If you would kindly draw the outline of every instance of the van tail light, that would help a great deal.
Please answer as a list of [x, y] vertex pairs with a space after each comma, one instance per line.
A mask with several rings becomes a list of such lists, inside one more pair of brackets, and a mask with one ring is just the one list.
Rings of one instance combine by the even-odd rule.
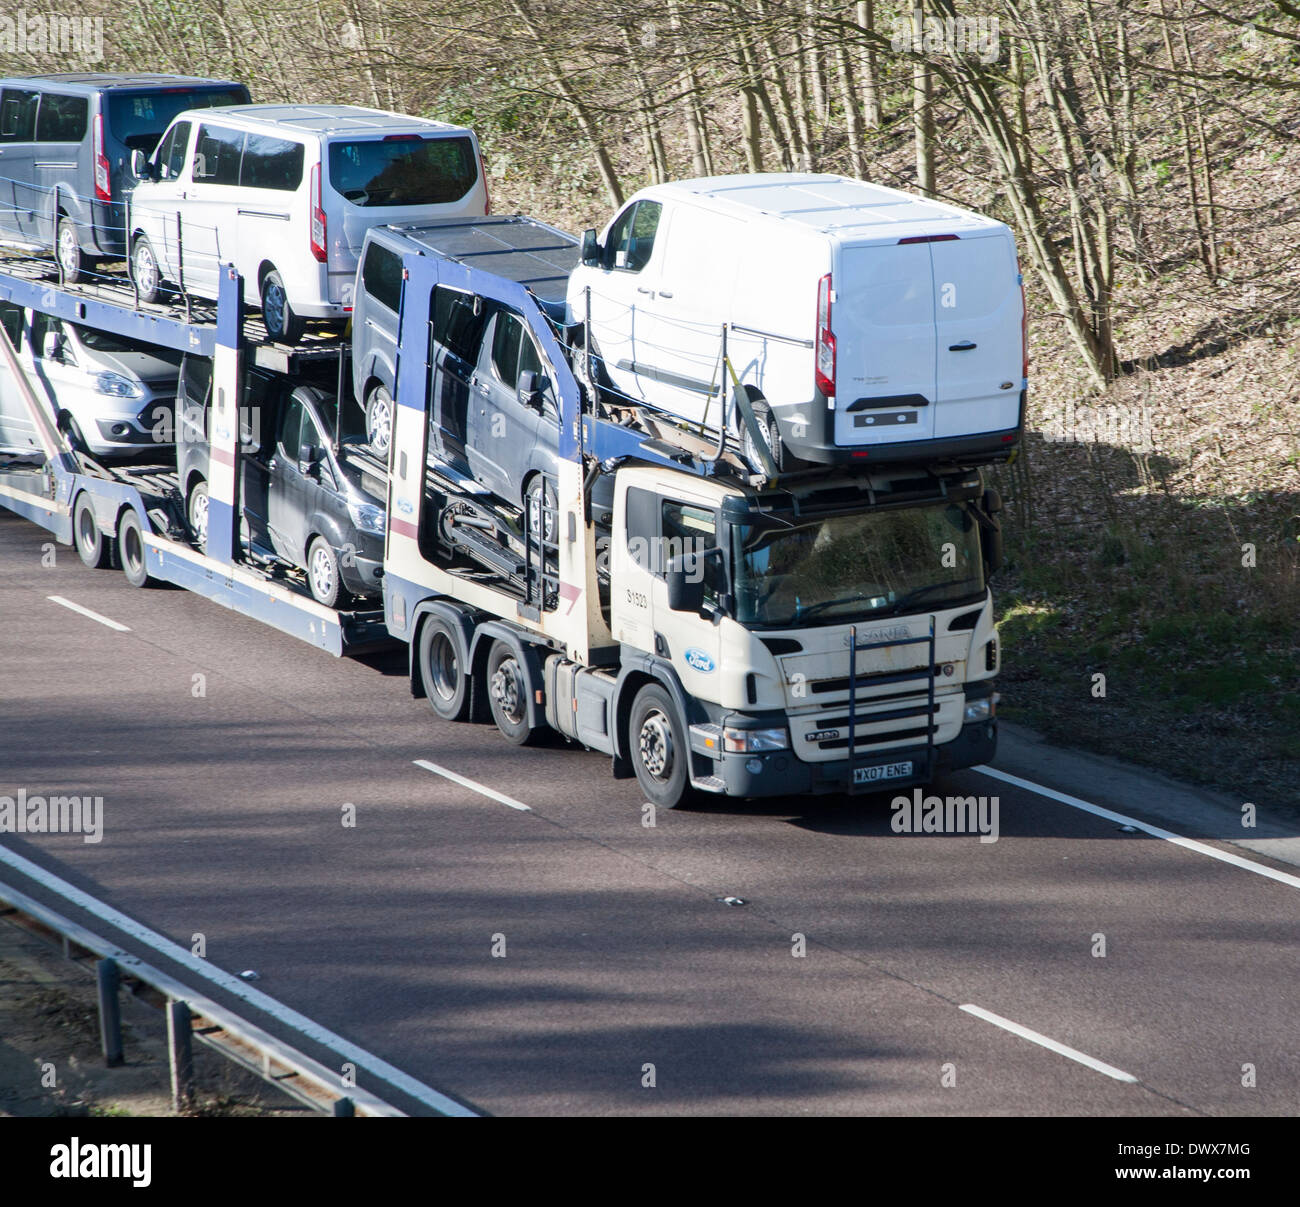
[[1021, 332], [1022, 336], [1022, 379], [1027, 379], [1029, 363], [1027, 336], [1027, 303], [1023, 275], [1019, 261], [1017, 261], [1018, 272], [1022, 302]]
[[827, 274], [819, 280], [817, 302], [815, 374], [815, 388], [830, 399], [835, 395], [835, 371], [836, 349], [835, 338], [831, 330], [832, 274]]
[[326, 216], [322, 206], [321, 189], [321, 165], [318, 163], [313, 166], [311, 191], [312, 203], [312, 215], [310, 229], [310, 249], [313, 256], [318, 262], [324, 263], [327, 259], [327, 227]]
[[483, 182], [485, 202], [485, 207], [484, 211], [485, 215], [491, 214], [490, 192], [484, 156], [480, 150], [479, 155], [480, 172]]
[[103, 122], [103, 115], [99, 114], [95, 116], [93, 149], [94, 159], [94, 182], [96, 199], [102, 201], [112, 201], [112, 193], [109, 161], [105, 153]]

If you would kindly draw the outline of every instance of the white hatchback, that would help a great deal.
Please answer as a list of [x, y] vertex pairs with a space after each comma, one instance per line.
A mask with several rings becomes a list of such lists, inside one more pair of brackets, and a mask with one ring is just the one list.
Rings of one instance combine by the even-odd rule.
[[169, 281], [184, 294], [216, 298], [221, 266], [232, 263], [247, 283], [248, 301], [261, 306], [270, 338], [289, 343], [302, 337], [304, 319], [348, 319], [357, 265], [366, 231], [372, 226], [487, 213], [488, 195], [478, 143], [469, 128], [348, 105], [243, 105], [184, 112], [173, 121], [151, 158], [134, 157], [138, 182], [131, 198], [131, 272], [144, 301], [158, 300]]

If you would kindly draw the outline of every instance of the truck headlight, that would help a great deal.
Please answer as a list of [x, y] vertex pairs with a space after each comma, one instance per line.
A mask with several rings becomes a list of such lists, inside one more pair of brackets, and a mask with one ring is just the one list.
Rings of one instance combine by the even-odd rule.
[[996, 714], [996, 694], [985, 697], [968, 701], [965, 706], [964, 713], [964, 721], [967, 723], [991, 720]]
[[385, 510], [377, 505], [349, 500], [348, 505], [349, 514], [355, 526], [363, 532], [383, 536], [385, 527]]
[[137, 382], [120, 374], [108, 370], [97, 374], [95, 380], [95, 388], [98, 393], [114, 397], [129, 398], [141, 398], [145, 395], [142, 386]]
[[742, 729], [728, 726], [723, 728], [723, 739], [724, 751], [732, 753], [745, 753], [788, 749], [789, 745], [788, 731], [785, 727], [764, 729]]

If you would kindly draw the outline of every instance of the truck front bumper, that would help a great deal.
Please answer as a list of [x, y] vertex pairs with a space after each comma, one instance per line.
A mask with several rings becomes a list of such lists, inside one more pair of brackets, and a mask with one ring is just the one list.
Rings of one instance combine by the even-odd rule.
[[[925, 745], [888, 750], [875, 756], [824, 762], [802, 761], [789, 750], [711, 755], [714, 766], [709, 787], [733, 797], [760, 797], [885, 792], [895, 788], [929, 783], [935, 776], [989, 761], [995, 755], [997, 739], [996, 719], [967, 723], [954, 740], [929, 750]], [[896, 774], [898, 767], [911, 763], [911, 773]], [[866, 769], [877, 769], [875, 773], [888, 778], [865, 778], [873, 773]], [[694, 761], [700, 762], [698, 749]]]

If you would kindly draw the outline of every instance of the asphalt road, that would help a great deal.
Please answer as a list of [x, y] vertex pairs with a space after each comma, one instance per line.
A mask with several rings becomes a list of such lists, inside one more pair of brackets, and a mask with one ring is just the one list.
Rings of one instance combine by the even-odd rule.
[[[119, 573], [87, 570], [66, 547], [44, 568], [46, 533], [0, 510], [0, 793], [88, 793], [104, 797], [105, 838], [3, 835], [3, 844], [187, 948], [202, 933], [211, 965], [258, 972], [257, 987], [429, 1084], [488, 1113], [1290, 1115], [1300, 1110], [1300, 1051], [1295, 1047], [1300, 890], [971, 771], [944, 780], [935, 792], [998, 797], [1000, 839], [893, 833], [890, 796], [712, 803], [644, 825], [636, 781], [614, 781], [602, 756], [561, 745], [519, 751], [489, 726], [447, 725], [407, 693], [404, 655], [340, 661], [179, 590], [132, 590]], [[970, 1004], [1132, 1076], [1125, 1081], [961, 1010]], [[526, 813], [419, 767], [427, 759], [531, 807]], [[53, 602], [55, 594], [128, 627], [119, 632]], [[1227, 816], [1221, 834], [1201, 820], [1198, 837], [1226, 851]], [[1121, 811], [1149, 817], [1152, 801], [1134, 798]], [[39, 885], [15, 885], [54, 903]]]

